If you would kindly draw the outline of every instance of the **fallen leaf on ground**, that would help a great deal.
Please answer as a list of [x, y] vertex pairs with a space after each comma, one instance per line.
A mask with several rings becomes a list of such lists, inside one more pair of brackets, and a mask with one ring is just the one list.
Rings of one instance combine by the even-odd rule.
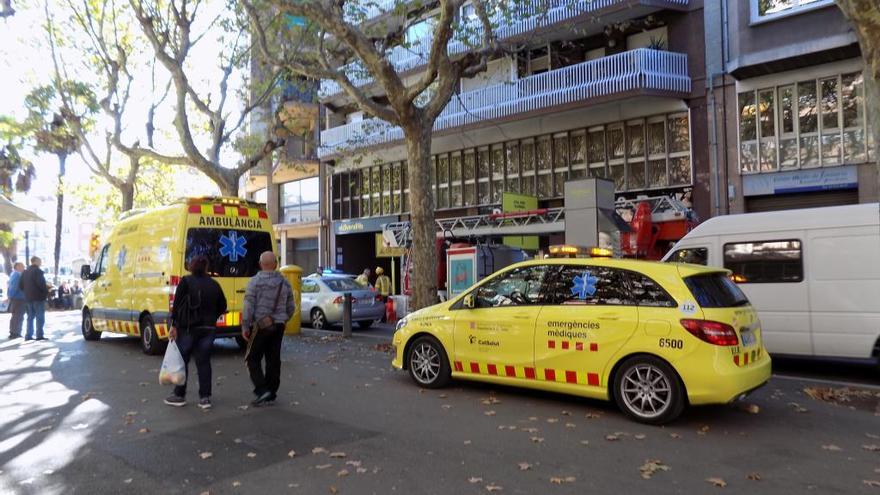
[[329, 488], [330, 493], [335, 495], [336, 494], [338, 493], [338, 489], [334, 486], [331, 485]]
[[654, 459], [656, 460], [646, 460], [644, 464], [639, 468], [639, 470], [643, 479], [650, 479], [656, 472], [661, 471], [669, 471], [671, 468], [663, 463], [662, 461]]
[[495, 416], [496, 414], [497, 413], [493, 410], [489, 410], [484, 412], [484, 415], [489, 416]]
[[527, 433], [531, 433], [533, 434], [538, 432], [539, 430], [536, 428], [521, 428], [521, 430], [527, 432]]
[[500, 485], [490, 484], [485, 486], [485, 489], [490, 492], [493, 492], [502, 491], [503, 489]]
[[700, 427], [700, 429], [696, 432], [701, 435], [705, 435], [710, 429], [711, 428], [707, 425], [704, 425]]
[[880, 488], [880, 481], [874, 480], [863, 480], [863, 484], [869, 487], [876, 488]]
[[232, 485], [233, 487], [237, 487], [241, 486], [241, 482], [237, 481], [233, 481]]
[[287, 454], [288, 457], [290, 458], [294, 458], [296, 456], [296, 452], [294, 450], [290, 450]]
[[242, 442], [243, 441], [239, 438], [236, 438], [232, 441], [237, 444], [241, 444]]
[[312, 449], [312, 454], [316, 454], [325, 453], [328, 451], [325, 448], [321, 447], [316, 447]]
[[533, 416], [528, 418], [529, 421], [536, 421], [540, 418]]
[[126, 484], [128, 484], [132, 483], [133, 479], [131, 478], [129, 478], [122, 481]]
[[549, 418], [545, 421], [548, 423], [557, 423], [559, 420], [556, 418]]
[[215, 433], [216, 435], [220, 435], [222, 432], [222, 430], [216, 430]]
[[590, 419], [597, 419], [601, 417], [599, 414], [590, 412], [585, 414], [585, 418]]
[[448, 404], [444, 404], [440, 407], [447, 410], [451, 408], [452, 406]]
[[799, 404], [795, 402], [789, 402], [788, 405], [793, 408], [796, 412], [800, 413], [804, 413], [808, 411], [807, 409], [803, 407]]
[[474, 484], [479, 483], [483, 481], [483, 478], [479, 477], [472, 477], [468, 479], [469, 483]]
[[145, 434], [150, 432], [149, 428], [141, 428], [139, 431], [140, 434]]
[[333, 452], [329, 454], [329, 457], [334, 458], [345, 458], [346, 456], [347, 455], [343, 452]]
[[762, 479], [760, 474], [756, 472], [754, 473], [749, 473], [751, 474], [747, 475], [747, 479], [754, 481], [759, 481]]
[[866, 433], [865, 436], [872, 439], [876, 439], [880, 440], [880, 435], [870, 434], [872, 433]]
[[524, 471], [531, 469], [532, 465], [526, 462], [521, 462], [517, 465], [519, 466], [519, 470]]
[[727, 486], [727, 484], [724, 480], [720, 478], [713, 477], [711, 478], [707, 478], [705, 481], [717, 487], [722, 487], [722, 488]]
[[579, 442], [583, 445], [588, 445], [589, 443], [589, 441], [587, 440], [582, 440]]
[[670, 437], [674, 439], [678, 439], [681, 438], [681, 435], [677, 433], [670, 433]]
[[332, 464], [323, 464], [321, 465], [316, 465], [315, 468], [321, 470], [326, 469], [332, 467]]
[[344, 464], [355, 467], [360, 467], [362, 464], [362, 462], [358, 460], [349, 460]]
[[830, 451], [839, 451], [843, 450], [838, 446], [833, 444], [830, 444], [826, 445], [822, 445], [822, 449]]
[[345, 469], [341, 469], [337, 474], [338, 477], [344, 477], [348, 475], [349, 473], [349, 471]]
[[241, 405], [237, 407], [239, 408], [237, 409], [242, 410], [247, 410], [249, 409], [249, 405]]
[[213, 457], [213, 453], [211, 452], [202, 452], [198, 455], [200, 455], [201, 459], [205, 460]]
[[605, 436], [606, 441], [615, 441], [619, 440], [619, 436], [612, 434], [610, 434]]
[[869, 444], [867, 445], [863, 445], [862, 448], [867, 451], [876, 452], [880, 451], [880, 445], [873, 444]]
[[569, 411], [565, 410], [564, 410], [560, 413], [564, 416], [569, 416], [572, 414]]
[[643, 440], [647, 437], [646, 436], [645, 434], [635, 434], [634, 437], [635, 439], [639, 440]]
[[362, 467], [357, 467], [356, 470], [357, 473], [362, 474], [367, 472], [367, 469]]
[[572, 423], [566, 423], [565, 426], [567, 428], [575, 428], [576, 426], [576, 424]]
[[441, 398], [447, 398], [447, 394], [443, 393], [445, 394], [439, 394], [438, 397]]
[[541, 443], [545, 440], [544, 439], [543, 437], [538, 437], [534, 436], [530, 438], [531, 441], [535, 443]]
[[39, 433], [45, 432], [50, 430], [54, 427], [50, 426], [42, 426], [44, 427], [40, 427], [37, 431]]
[[248, 452], [247, 455], [248, 458], [254, 458], [258, 455], [254, 452]]
[[473, 442], [470, 440], [466, 440], [462, 443], [465, 445], [469, 445]]
[[88, 428], [89, 425], [86, 423], [82, 423], [75, 425], [70, 429], [77, 430], [82, 430]]

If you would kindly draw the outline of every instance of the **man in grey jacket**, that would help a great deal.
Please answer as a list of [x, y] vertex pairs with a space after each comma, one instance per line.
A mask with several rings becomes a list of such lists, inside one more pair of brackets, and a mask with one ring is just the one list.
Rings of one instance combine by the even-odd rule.
[[[271, 250], [261, 254], [260, 259], [261, 271], [251, 278], [246, 289], [242, 319], [242, 335], [248, 342], [246, 361], [256, 397], [252, 404], [258, 406], [273, 402], [276, 398], [280, 382], [280, 356], [285, 324], [295, 312], [295, 305], [292, 288], [284, 276], [276, 270], [277, 264], [275, 255]], [[272, 325], [260, 329], [254, 324], [267, 317], [271, 318]], [[262, 363], [265, 358], [265, 373]]]

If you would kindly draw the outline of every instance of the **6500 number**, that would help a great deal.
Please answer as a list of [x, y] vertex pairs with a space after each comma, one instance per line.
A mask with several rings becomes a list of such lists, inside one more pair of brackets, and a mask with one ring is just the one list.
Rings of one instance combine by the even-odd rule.
[[683, 340], [666, 338], [660, 338], [659, 341], [659, 347], [664, 348], [683, 349]]

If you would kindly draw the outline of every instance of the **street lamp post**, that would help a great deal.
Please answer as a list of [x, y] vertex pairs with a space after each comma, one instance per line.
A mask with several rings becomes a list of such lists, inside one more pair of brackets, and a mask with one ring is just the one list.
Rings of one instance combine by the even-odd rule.
[[29, 240], [29, 230], [25, 230], [25, 263], [28, 264], [30, 259]]

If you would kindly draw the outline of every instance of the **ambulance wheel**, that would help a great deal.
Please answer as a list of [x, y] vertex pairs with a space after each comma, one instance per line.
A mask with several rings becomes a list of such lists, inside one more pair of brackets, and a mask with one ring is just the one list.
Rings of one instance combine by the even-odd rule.
[[152, 317], [147, 315], [142, 317], [140, 322], [141, 346], [144, 353], [150, 355], [157, 355], [163, 352], [162, 346], [157, 333], [155, 327]]
[[442, 345], [434, 338], [430, 336], [421, 336], [410, 347], [406, 357], [409, 371], [412, 378], [419, 386], [432, 389], [444, 387], [450, 382], [451, 371], [448, 359]]
[[613, 394], [618, 407], [631, 418], [643, 423], [658, 425], [667, 423], [677, 418], [683, 411], [686, 403], [684, 388], [674, 370], [664, 360], [651, 356], [636, 356], [625, 361], [618, 369], [613, 379]]
[[372, 320], [368, 320], [364, 321], [359, 321], [358, 324], [359, 328], [363, 329], [367, 329], [371, 327], [374, 323], [374, 321]]
[[91, 314], [89, 310], [85, 309], [82, 314], [82, 325], [81, 329], [84, 339], [88, 341], [98, 341], [101, 337], [101, 332], [95, 330]]
[[238, 345], [239, 349], [244, 350], [247, 348], [248, 342], [241, 336], [235, 336], [234, 338], [237, 345]]
[[324, 329], [327, 325], [326, 317], [323, 311], [318, 308], [316, 308], [311, 311], [310, 317], [311, 327], [314, 329]]

